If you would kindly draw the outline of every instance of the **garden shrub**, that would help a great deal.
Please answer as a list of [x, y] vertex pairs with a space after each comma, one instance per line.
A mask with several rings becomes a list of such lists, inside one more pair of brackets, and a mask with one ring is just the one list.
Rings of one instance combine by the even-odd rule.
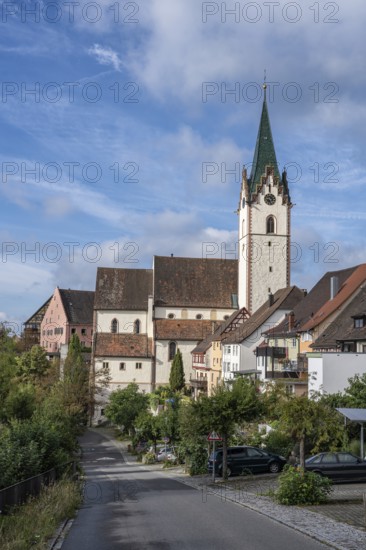
[[305, 471], [301, 468], [289, 466], [286, 466], [284, 470], [279, 477], [279, 486], [274, 495], [275, 499], [281, 504], [288, 505], [314, 505], [326, 502], [328, 496], [332, 490], [332, 484], [330, 479], [315, 473]]
[[266, 450], [273, 453], [281, 455], [285, 457], [288, 457], [294, 445], [292, 438], [286, 434], [278, 430], [270, 431], [265, 440]]
[[156, 460], [154, 452], [147, 452], [147, 453], [143, 455], [142, 462], [145, 464], [151, 464], [155, 463]]

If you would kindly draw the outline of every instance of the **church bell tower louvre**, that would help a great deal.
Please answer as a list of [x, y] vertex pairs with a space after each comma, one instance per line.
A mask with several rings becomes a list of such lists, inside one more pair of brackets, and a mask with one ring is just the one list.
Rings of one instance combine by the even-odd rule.
[[246, 307], [250, 313], [254, 313], [268, 298], [268, 294], [274, 294], [278, 289], [290, 286], [290, 215], [292, 205], [289, 192], [287, 178], [285, 170], [280, 176], [277, 162], [269, 118], [266, 95], [266, 84], [263, 85], [264, 97], [260, 122], [251, 170], [249, 178], [246, 168], [243, 169], [238, 215], [239, 221], [238, 272], [238, 294], [239, 308]]

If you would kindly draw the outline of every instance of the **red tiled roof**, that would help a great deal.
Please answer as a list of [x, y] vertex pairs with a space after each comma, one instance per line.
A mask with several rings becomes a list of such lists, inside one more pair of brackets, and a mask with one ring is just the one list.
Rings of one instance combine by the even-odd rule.
[[154, 294], [155, 304], [160, 306], [223, 308], [237, 309], [237, 294], [238, 264], [237, 260], [169, 257], [154, 256]]
[[142, 357], [147, 358], [152, 356], [152, 339], [148, 338], [146, 334], [125, 334], [103, 333], [96, 333], [95, 340], [95, 356], [100, 357]]
[[220, 324], [220, 321], [200, 320], [183, 320], [157, 319], [155, 322], [155, 336], [156, 340], [190, 340], [197, 341], [205, 339], [208, 335], [213, 333]]
[[310, 330], [317, 326], [338, 309], [358, 290], [360, 286], [366, 279], [366, 264], [362, 264], [355, 269], [341, 286], [339, 291], [333, 299], [329, 299], [321, 308], [316, 311], [315, 315], [304, 324], [298, 329], [305, 332]]
[[148, 296], [152, 294], [152, 270], [144, 269], [101, 268], [98, 268], [97, 273], [96, 287], [94, 309], [105, 310], [139, 310], [146, 311], [148, 308]]

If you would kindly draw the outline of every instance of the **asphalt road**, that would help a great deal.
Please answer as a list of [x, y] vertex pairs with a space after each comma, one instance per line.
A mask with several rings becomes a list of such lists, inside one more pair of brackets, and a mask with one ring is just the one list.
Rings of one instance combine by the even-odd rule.
[[83, 467], [87, 476], [84, 494], [84, 502], [62, 546], [62, 550], [169, 550], [274, 550], [296, 548], [303, 550], [325, 550], [329, 547], [246, 508], [213, 495], [203, 496], [202, 492], [171, 479], [163, 473], [150, 471], [139, 465], [126, 463], [118, 448], [99, 433], [88, 432], [82, 437], [83, 457]]

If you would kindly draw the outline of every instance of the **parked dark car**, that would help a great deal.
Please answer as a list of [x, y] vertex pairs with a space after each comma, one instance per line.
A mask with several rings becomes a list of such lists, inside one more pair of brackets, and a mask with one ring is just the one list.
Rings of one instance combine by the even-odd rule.
[[[228, 447], [227, 452], [227, 469], [228, 476], [233, 475], [239, 475], [248, 472], [254, 473], [261, 472], [267, 472], [276, 473], [280, 472], [287, 461], [284, 457], [277, 455], [255, 447], [247, 446], [239, 446], [235, 447]], [[215, 471], [218, 475], [222, 475], [222, 467], [223, 453], [222, 449], [218, 449], [215, 453]], [[214, 455], [212, 452], [208, 461], [208, 472], [213, 473]]]
[[336, 481], [366, 480], [366, 461], [349, 452], [324, 452], [313, 456], [305, 460], [305, 469], [330, 478]]

